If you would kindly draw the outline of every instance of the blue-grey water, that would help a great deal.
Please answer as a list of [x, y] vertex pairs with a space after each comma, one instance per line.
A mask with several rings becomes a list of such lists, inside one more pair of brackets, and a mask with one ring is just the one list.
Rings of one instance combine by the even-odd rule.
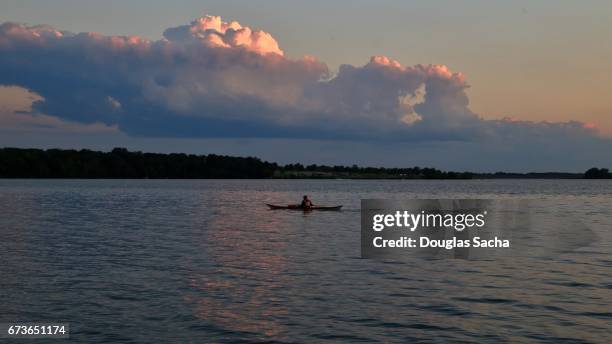
[[[403, 181], [219, 180], [0, 180], [0, 322], [70, 322], [71, 341], [86, 343], [324, 342], [328, 341], [369, 342], [612, 342], [612, 181], [562, 180]], [[437, 259], [416, 258], [400, 261], [380, 261], [360, 258], [360, 202], [361, 198], [526, 198], [555, 203], [574, 214], [595, 235], [591, 243], [572, 252], [491, 260]], [[269, 211], [263, 203], [294, 203], [307, 193], [319, 204], [345, 204], [342, 212]], [[535, 231], [545, 238], [551, 228], [541, 228]]]

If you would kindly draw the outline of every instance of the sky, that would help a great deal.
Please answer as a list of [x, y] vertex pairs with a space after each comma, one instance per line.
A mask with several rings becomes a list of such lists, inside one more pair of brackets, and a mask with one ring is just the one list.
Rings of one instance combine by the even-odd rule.
[[[605, 1], [332, 1], [173, 1], [4, 1], [0, 2], [0, 23], [6, 23], [0, 31], [0, 86], [0, 113], [0, 146], [85, 148], [104, 149], [120, 146], [148, 151], [175, 151], [251, 155], [282, 162], [337, 163], [394, 166], [427, 165], [445, 169], [539, 171], [581, 171], [593, 165], [612, 166], [609, 155], [612, 133], [612, 35], [612, 3]], [[220, 16], [218, 31], [213, 20], [192, 22], [207, 15]], [[140, 36], [131, 40], [108, 37], [126, 35]], [[78, 36], [82, 31], [99, 33]]]

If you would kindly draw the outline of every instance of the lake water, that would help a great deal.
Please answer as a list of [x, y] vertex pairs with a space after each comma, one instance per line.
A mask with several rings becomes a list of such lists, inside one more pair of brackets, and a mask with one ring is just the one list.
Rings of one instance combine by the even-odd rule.
[[[612, 342], [612, 181], [562, 180], [386, 181], [249, 180], [0, 180], [0, 322], [28, 321], [69, 322], [71, 339], [85, 343], [122, 342], [128, 343], [273, 342], [377, 341], [390, 342], [476, 342]], [[596, 236], [591, 244], [574, 251], [561, 254], [486, 261], [455, 259], [413, 259], [398, 261], [360, 259], [360, 202], [362, 198], [410, 199], [415, 198], [526, 198], [555, 203], [576, 215]], [[310, 194], [316, 204], [345, 204], [342, 212], [315, 212], [269, 211], [263, 204], [269, 202], [284, 204], [298, 202], [303, 194]]]

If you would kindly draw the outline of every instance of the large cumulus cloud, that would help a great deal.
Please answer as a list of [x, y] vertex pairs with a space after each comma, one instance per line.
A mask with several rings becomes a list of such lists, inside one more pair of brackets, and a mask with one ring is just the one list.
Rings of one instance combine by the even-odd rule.
[[202, 137], [269, 137], [412, 141], [487, 140], [501, 143], [535, 141], [597, 139], [594, 130], [578, 122], [560, 123], [538, 123], [506, 119], [486, 121], [469, 110], [466, 78], [443, 65], [425, 65], [405, 66], [388, 57], [374, 56], [363, 66], [342, 65], [337, 72], [331, 72], [324, 63], [311, 56], [295, 59], [287, 58], [274, 37], [266, 32], [244, 26], [235, 21], [227, 22], [216, 16], [205, 16], [185, 25], [167, 29], [160, 40], [152, 41], [134, 36], [105, 36], [95, 33], [70, 33], [49, 27], [7, 23], [0, 25], [0, 84], [18, 86], [33, 91], [42, 98], [33, 104], [34, 111], [66, 120], [84, 123], [103, 123], [135, 136]]

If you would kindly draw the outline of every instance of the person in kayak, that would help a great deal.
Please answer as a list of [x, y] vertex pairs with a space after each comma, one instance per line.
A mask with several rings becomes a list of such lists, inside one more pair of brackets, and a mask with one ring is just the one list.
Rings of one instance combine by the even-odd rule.
[[307, 209], [312, 208], [314, 205], [310, 199], [309, 199], [307, 195], [304, 195], [301, 203], [301, 207]]

